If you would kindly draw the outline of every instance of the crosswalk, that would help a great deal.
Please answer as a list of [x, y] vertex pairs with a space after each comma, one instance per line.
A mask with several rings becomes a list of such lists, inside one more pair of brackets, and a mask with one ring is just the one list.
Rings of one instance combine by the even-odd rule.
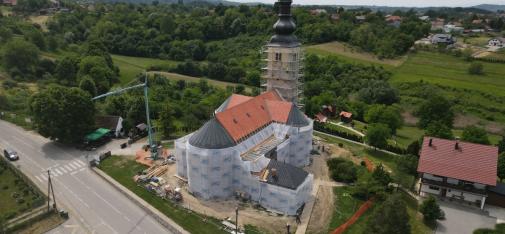
[[[75, 159], [63, 165], [56, 164], [47, 169], [51, 171], [51, 176], [54, 177], [63, 176], [61, 175], [69, 174], [73, 175], [81, 171], [85, 170], [86, 163], [78, 159]], [[44, 182], [48, 180], [47, 173], [48, 172], [42, 172], [41, 174], [37, 175], [35, 175], [35, 178], [40, 182]]]

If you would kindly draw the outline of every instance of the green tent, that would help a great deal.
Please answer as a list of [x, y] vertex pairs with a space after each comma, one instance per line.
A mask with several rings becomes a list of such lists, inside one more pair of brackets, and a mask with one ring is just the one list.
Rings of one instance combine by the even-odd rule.
[[100, 139], [109, 133], [110, 131], [109, 129], [101, 128], [100, 128], [87, 135], [86, 136], [86, 140], [91, 141], [95, 141]]

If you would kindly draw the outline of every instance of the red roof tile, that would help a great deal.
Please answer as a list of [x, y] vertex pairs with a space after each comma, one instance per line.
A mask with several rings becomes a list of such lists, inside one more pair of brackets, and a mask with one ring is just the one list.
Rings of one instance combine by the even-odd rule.
[[232, 97], [231, 95], [230, 100], [226, 108], [227, 109], [228, 109], [252, 99], [252, 97], [248, 96], [241, 95], [237, 94], [232, 94]]
[[[238, 141], [275, 120], [276, 121], [285, 119], [285, 123], [291, 109], [286, 109], [286, 105], [277, 103], [278, 102], [284, 102], [292, 106], [289, 102], [282, 101], [282, 98], [274, 91], [270, 91], [250, 99], [234, 106], [230, 107], [223, 111], [215, 114], [217, 119], [227, 131], [233, 139], [234, 141], [239, 142]], [[269, 106], [275, 108], [276, 109], [269, 110]], [[267, 101], [272, 101], [268, 106]], [[286, 117], [284, 117], [284, 111], [286, 111]]]
[[[496, 185], [497, 175], [498, 148], [497, 147], [464, 142], [458, 142], [459, 149], [455, 149], [455, 145], [457, 141], [434, 138], [428, 137], [424, 137], [418, 168], [418, 172], [427, 173], [447, 177], [494, 186]], [[430, 139], [432, 139], [432, 146], [429, 146]]]
[[265, 100], [265, 103], [268, 111], [270, 115], [272, 121], [283, 123], [286, 123], [288, 119], [289, 114], [291, 110], [292, 105], [290, 102], [282, 101], [277, 101]]
[[351, 118], [352, 117], [352, 113], [343, 111], [341, 112], [340, 112], [339, 116], [342, 116], [346, 118]]

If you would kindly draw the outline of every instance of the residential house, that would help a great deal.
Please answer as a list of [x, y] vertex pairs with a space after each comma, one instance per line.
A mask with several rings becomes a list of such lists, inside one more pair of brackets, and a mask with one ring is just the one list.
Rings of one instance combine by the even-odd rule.
[[309, 11], [311, 15], [319, 15], [324, 13], [325, 14], [328, 12], [324, 9], [313, 9]]
[[17, 5], [17, 0], [4, 0], [1, 2], [5, 5], [13, 6]]
[[444, 199], [466, 202], [477, 205], [483, 210], [488, 194], [488, 188], [495, 187], [497, 183], [497, 171], [498, 151], [498, 147], [471, 143], [430, 137], [424, 137], [417, 170], [421, 178], [421, 182], [418, 193], [422, 196], [434, 195]]
[[97, 128], [102, 128], [110, 130], [112, 134], [116, 137], [120, 137], [120, 136], [124, 135], [123, 122], [123, 118], [119, 116], [111, 116], [105, 115], [107, 116], [96, 116], [95, 119], [95, 124]]
[[447, 45], [453, 44], [456, 42], [456, 38], [454, 37], [450, 34], [436, 34], [431, 37], [431, 43], [434, 44], [449, 44]]
[[429, 21], [430, 19], [430, 17], [428, 16], [422, 16], [418, 17], [420, 20], [425, 21]]
[[443, 30], [445, 24], [445, 20], [440, 18], [437, 18], [437, 19], [431, 22], [431, 30], [434, 31]]
[[444, 25], [443, 29], [445, 33], [459, 33], [463, 32], [464, 28], [460, 26], [458, 26], [454, 24], [448, 24]]
[[314, 120], [321, 123], [326, 123], [328, 118], [328, 117], [321, 113], [319, 113], [314, 116], [315, 117]]
[[340, 20], [340, 15], [335, 13], [330, 15], [332, 16], [330, 17], [332, 21], [336, 22]]
[[362, 15], [358, 16], [355, 16], [356, 23], [364, 23], [366, 19], [366, 16]]
[[342, 122], [347, 123], [353, 122], [352, 121], [352, 113], [343, 111], [341, 111], [339, 115], [340, 118]]
[[402, 19], [400, 16], [389, 15], [387, 16], [386, 17], [386, 21], [388, 25], [395, 27], [399, 27], [401, 25]]
[[488, 47], [494, 47], [505, 48], [505, 38], [503, 37], [496, 37], [498, 38], [493, 38], [488, 41]]

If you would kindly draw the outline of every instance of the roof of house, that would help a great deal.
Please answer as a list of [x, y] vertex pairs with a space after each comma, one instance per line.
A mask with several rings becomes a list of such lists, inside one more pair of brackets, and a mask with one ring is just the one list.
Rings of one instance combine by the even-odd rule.
[[[283, 100], [276, 91], [270, 91], [254, 97], [248, 97], [240, 95], [233, 95], [224, 102], [216, 111], [215, 116], [212, 120], [212, 128], [205, 125], [190, 137], [189, 141], [192, 145], [203, 148], [211, 148], [216, 149], [230, 147], [241, 141], [258, 130], [273, 122], [281, 123], [296, 127], [301, 127], [309, 125], [309, 121], [305, 115], [292, 103]], [[222, 134], [227, 135], [226, 139], [222, 139], [216, 142], [212, 140], [205, 140], [208, 136], [212, 136], [217, 134]], [[218, 124], [221, 128], [214, 126]], [[230, 138], [233, 144], [229, 142]]]
[[386, 17], [386, 21], [400, 21], [403, 19], [399, 16], [395, 16], [394, 15]]
[[343, 111], [341, 111], [339, 115], [340, 116], [342, 116], [346, 118], [351, 118], [352, 117], [352, 113]]
[[[496, 185], [497, 173], [498, 147], [493, 146], [484, 145], [465, 142], [459, 142], [455, 140], [449, 140], [429, 137], [425, 137], [423, 141], [418, 167], [418, 172], [433, 174], [435, 175], [495, 186]], [[457, 142], [459, 148], [455, 148]], [[430, 139], [432, 143], [430, 147]]]
[[119, 116], [112, 116], [106, 115], [108, 116], [96, 116], [95, 119], [95, 126], [98, 128], [103, 128], [111, 130], [116, 130], [117, 127], [121, 119], [121, 117]]
[[86, 136], [85, 138], [89, 141], [95, 141], [100, 139], [109, 133], [110, 131], [109, 129], [101, 128], [100, 128], [87, 135]]
[[494, 37], [496, 38], [492, 38], [488, 41], [495, 40], [495, 39], [503, 43], [505, 43], [505, 37]]
[[319, 113], [315, 115], [315, 120], [316, 118], [319, 122], [323, 122], [323, 123], [327, 121], [327, 117], [321, 113]]
[[[279, 186], [286, 188], [295, 190], [304, 182], [308, 175], [308, 173], [302, 169], [285, 163], [280, 162], [276, 160], [271, 160], [265, 169], [264, 173], [268, 171], [268, 174], [266, 175], [265, 182], [271, 184]], [[274, 174], [272, 169], [276, 169]]]

